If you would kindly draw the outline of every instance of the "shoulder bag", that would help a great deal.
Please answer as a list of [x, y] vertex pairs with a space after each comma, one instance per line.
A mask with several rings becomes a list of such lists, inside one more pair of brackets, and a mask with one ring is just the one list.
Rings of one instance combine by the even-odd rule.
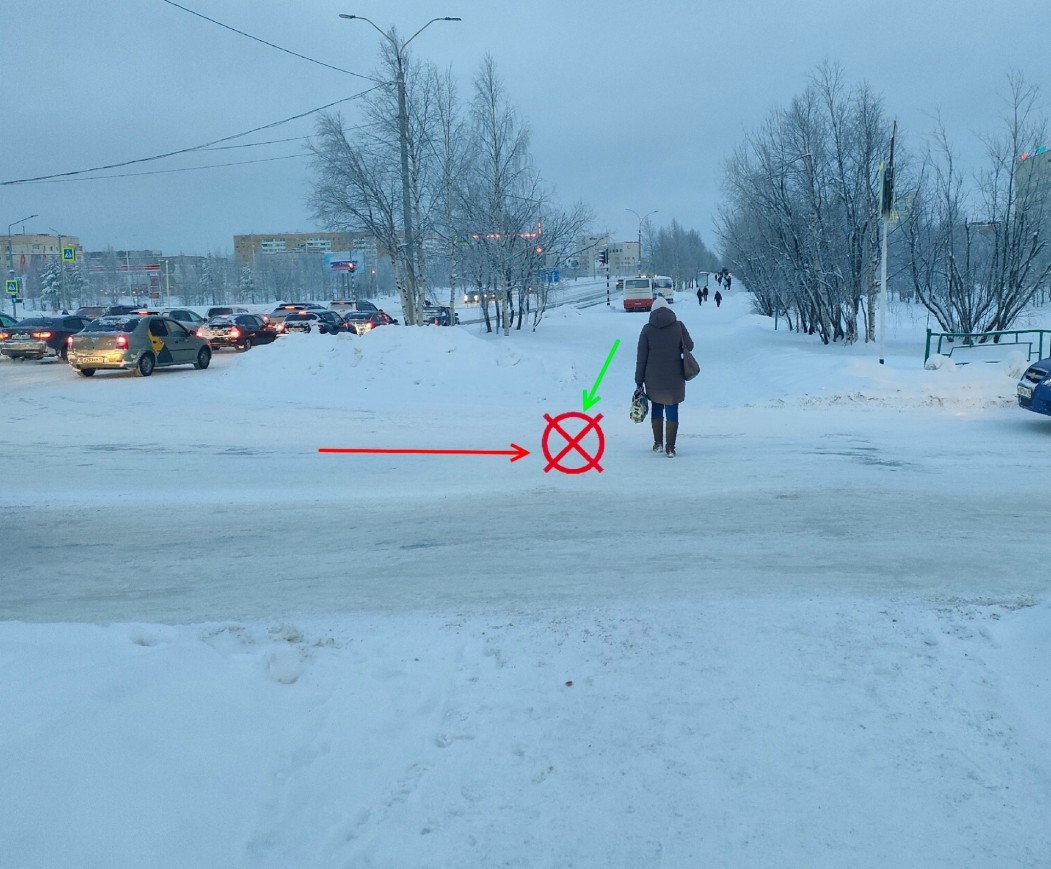
[[[699, 374], [700, 368], [699, 364], [690, 350], [686, 349], [684, 344], [681, 340], [683, 377], [687, 382], [693, 379]], [[680, 323], [680, 332], [682, 328]]]

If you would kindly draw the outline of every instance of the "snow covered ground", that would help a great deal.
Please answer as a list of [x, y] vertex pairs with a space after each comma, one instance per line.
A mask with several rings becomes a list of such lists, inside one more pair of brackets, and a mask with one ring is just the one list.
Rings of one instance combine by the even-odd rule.
[[[1051, 421], [1015, 406], [1020, 360], [923, 369], [923, 311], [904, 304], [890, 309], [886, 366], [873, 345], [826, 347], [753, 316], [737, 291], [718, 309], [682, 293], [676, 308], [697, 341], [702, 375], [688, 386], [676, 460], [651, 455], [648, 428], [627, 418], [640, 316], [604, 307], [550, 312], [538, 331], [488, 336], [477, 327], [379, 330], [365, 337], [293, 336], [245, 354], [218, 353], [212, 367], [78, 378], [61, 363], [0, 363], [0, 480], [0, 867], [648, 867], [1051, 867], [1050, 608], [1044, 460], [1051, 442]], [[546, 418], [577, 410], [616, 340], [621, 344], [601, 385], [602, 472], [544, 472]], [[513, 441], [529, 456], [319, 454], [318, 447], [506, 450]]]

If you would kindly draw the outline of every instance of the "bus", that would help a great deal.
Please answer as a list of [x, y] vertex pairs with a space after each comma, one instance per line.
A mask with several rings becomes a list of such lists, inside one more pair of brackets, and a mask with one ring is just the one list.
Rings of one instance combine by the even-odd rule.
[[623, 283], [623, 306], [625, 311], [649, 311], [655, 298], [662, 295], [670, 304], [674, 302], [674, 283], [671, 277], [658, 275], [644, 277], [624, 278]]

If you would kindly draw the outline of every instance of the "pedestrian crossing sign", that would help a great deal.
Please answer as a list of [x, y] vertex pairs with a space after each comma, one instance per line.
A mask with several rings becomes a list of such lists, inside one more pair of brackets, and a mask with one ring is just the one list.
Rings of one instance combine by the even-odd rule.
[[63, 262], [75, 262], [76, 258], [76, 251], [74, 246], [66, 246], [62, 248], [62, 258]]
[[19, 281], [16, 279], [5, 279], [5, 287], [7, 295], [17, 296], [19, 291]]

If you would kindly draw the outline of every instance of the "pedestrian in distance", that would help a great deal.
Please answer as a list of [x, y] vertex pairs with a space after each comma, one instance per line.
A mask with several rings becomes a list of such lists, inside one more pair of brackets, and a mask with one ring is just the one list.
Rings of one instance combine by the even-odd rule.
[[707, 286], [703, 288], [702, 292], [703, 300], [706, 301], [708, 300], [709, 292]]
[[679, 421], [678, 406], [685, 398], [685, 381], [682, 358], [683, 348], [693, 351], [694, 343], [686, 327], [678, 320], [665, 299], [659, 297], [654, 300], [648, 322], [643, 326], [638, 343], [635, 377], [636, 388], [643, 388], [651, 403], [651, 420], [653, 435], [652, 451], [672, 458], [676, 456], [676, 443]]
[[717, 290], [714, 296], [714, 300], [718, 309], [720, 306], [722, 298], [721, 292]]
[[703, 298], [704, 288], [702, 287], [698, 287], [697, 292], [698, 303], [700, 306], [703, 302]]
[[732, 277], [728, 271], [725, 277], [725, 286], [729, 293], [731, 285]]

